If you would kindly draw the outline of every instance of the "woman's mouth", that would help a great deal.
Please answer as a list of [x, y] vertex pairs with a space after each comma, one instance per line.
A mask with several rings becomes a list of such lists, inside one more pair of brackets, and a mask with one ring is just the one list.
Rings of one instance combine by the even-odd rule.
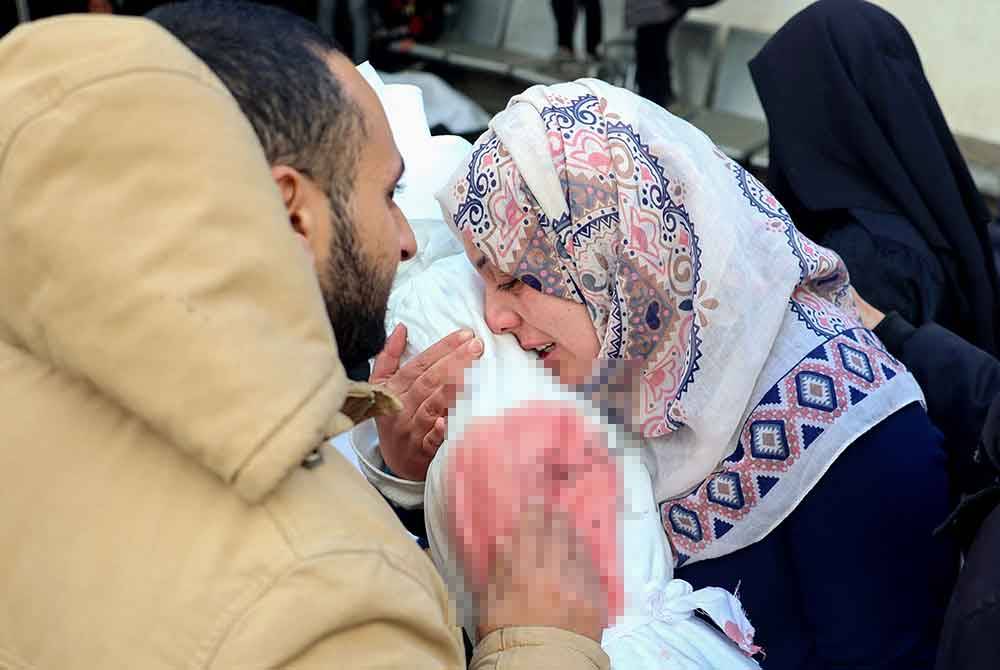
[[551, 353], [555, 347], [555, 343], [550, 343], [534, 349], [537, 354], [541, 360], [545, 360]]

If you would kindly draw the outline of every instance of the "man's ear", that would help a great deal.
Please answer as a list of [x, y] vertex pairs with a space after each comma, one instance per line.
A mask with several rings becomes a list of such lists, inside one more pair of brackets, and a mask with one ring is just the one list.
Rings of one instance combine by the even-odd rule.
[[272, 176], [277, 186], [288, 215], [291, 228], [299, 239], [307, 253], [313, 256], [313, 239], [316, 235], [313, 218], [308, 210], [307, 179], [301, 172], [289, 166], [283, 165], [276, 165], [271, 168]]

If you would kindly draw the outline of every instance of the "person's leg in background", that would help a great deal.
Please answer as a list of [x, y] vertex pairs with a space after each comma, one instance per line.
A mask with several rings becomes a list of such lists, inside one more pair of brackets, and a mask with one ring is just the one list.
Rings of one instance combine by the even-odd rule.
[[352, 39], [352, 55], [354, 62], [360, 64], [368, 59], [370, 30], [369, 0], [349, 0], [349, 7]]
[[597, 51], [598, 47], [603, 41], [603, 16], [601, 2], [600, 0], [585, 0], [584, 3], [586, 26], [586, 49], [589, 56], [595, 60], [599, 60]]
[[317, 23], [324, 34], [331, 36], [335, 35], [335, 22], [338, 0], [318, 0], [317, 11]]
[[[350, 29], [350, 54], [354, 63], [359, 64], [368, 59], [370, 33], [369, 0], [348, 0], [347, 6]], [[338, 26], [343, 29], [343, 23], [338, 24], [337, 12], [340, 5], [337, 0], [318, 0], [317, 11], [317, 22], [321, 30], [326, 34], [334, 37], [338, 36]]]
[[669, 53], [669, 38], [676, 25], [683, 19], [685, 12], [681, 12], [666, 21], [644, 25], [637, 28], [635, 45], [636, 53], [636, 82], [639, 94], [649, 100], [666, 107], [674, 102], [675, 94], [672, 85], [672, 66]]
[[573, 58], [573, 35], [575, 28], [578, 9], [576, 0], [551, 0], [551, 5], [557, 28], [557, 41], [560, 58]]
[[933, 666], [943, 615], [958, 568], [958, 554], [950, 537], [932, 535], [949, 512], [949, 485], [941, 437], [921, 408], [913, 404], [882, 422], [850, 445], [790, 516], [762, 541], [732, 554], [678, 569], [675, 575], [698, 587], [714, 585], [730, 588], [739, 580], [741, 600], [758, 632], [756, 640], [768, 653], [764, 667], [770, 670], [828, 670], [860, 667], [869, 670], [930, 670]]

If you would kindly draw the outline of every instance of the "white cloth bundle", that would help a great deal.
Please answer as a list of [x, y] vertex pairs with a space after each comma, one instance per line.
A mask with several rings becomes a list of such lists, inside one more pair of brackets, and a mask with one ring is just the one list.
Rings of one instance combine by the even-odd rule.
[[[606, 432], [610, 448], [618, 455], [624, 496], [619, 526], [625, 594], [625, 612], [604, 634], [602, 644], [616, 669], [736, 670], [760, 667], [745, 652], [706, 622], [694, 616], [695, 610], [704, 612], [734, 640], [739, 640], [747, 652], [753, 651], [753, 631], [736, 598], [721, 588], [694, 589], [686, 582], [673, 579], [673, 562], [661, 527], [648, 472], [641, 461], [644, 451], [606, 423], [586, 402], [556, 382], [532, 354], [521, 350], [512, 336], [493, 336], [482, 320], [482, 291], [477, 275], [464, 255], [447, 257], [432, 264], [424, 273], [411, 277], [392, 304], [390, 322], [419, 323], [433, 343], [435, 325], [440, 328], [437, 337], [460, 327], [472, 327], [484, 342], [485, 355], [466, 377], [466, 389], [449, 417], [448, 438], [428, 471], [424, 500], [427, 531], [432, 556], [457, 601], [461, 623], [472, 636], [477, 616], [470, 595], [464, 591], [464, 579], [447, 532], [448, 506], [444, 477], [447, 470], [448, 446], [473, 418], [498, 415], [502, 411], [543, 399], [575, 403], [595, 427]], [[448, 306], [435, 305], [443, 296], [449, 296]]]
[[449, 442], [463, 430], [468, 420], [539, 399], [560, 400], [576, 403], [597, 428], [607, 431], [609, 446], [619, 455], [625, 496], [620, 526], [626, 598], [624, 614], [604, 633], [603, 645], [618, 670], [654, 668], [737, 670], [759, 666], [722, 634], [692, 614], [701, 609], [749, 652], [753, 633], [735, 597], [721, 589], [692, 590], [686, 582], [673, 579], [673, 562], [659, 521], [649, 474], [640, 459], [646, 451], [625, 444], [627, 439], [605, 423], [584, 401], [557, 383], [538, 363], [536, 355], [523, 351], [512, 336], [494, 336], [484, 321], [482, 283], [438, 211], [433, 195], [466, 157], [469, 145], [458, 138], [430, 138], [417, 89], [383, 85], [371, 68], [361, 69], [381, 97], [407, 167], [403, 196], [397, 202], [410, 219], [418, 242], [418, 255], [400, 267], [389, 303], [387, 329], [403, 321], [409, 330], [407, 359], [458, 328], [471, 328], [484, 343], [484, 356], [468, 375], [466, 389], [449, 420], [448, 438], [432, 464], [426, 483], [401, 480], [383, 472], [374, 427], [370, 421], [355, 429], [351, 437], [366, 476], [396, 503], [408, 507], [424, 506], [432, 556], [458, 602], [462, 622], [472, 634], [475, 617], [445, 529], [448, 499], [441, 493]]

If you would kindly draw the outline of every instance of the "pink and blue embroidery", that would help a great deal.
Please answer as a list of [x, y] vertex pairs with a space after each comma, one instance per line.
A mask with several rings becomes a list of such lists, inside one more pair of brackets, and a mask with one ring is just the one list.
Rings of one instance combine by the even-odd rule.
[[680, 566], [734, 529], [765, 497], [780, 489], [782, 480], [800, 466], [810, 447], [839, 419], [883, 385], [906, 369], [888, 353], [878, 339], [841, 307], [849, 288], [847, 272], [837, 254], [811, 242], [797, 231], [786, 211], [758, 180], [720, 153], [735, 175], [743, 193], [756, 210], [767, 216], [766, 229], [785, 235], [800, 265], [800, 283], [789, 300], [790, 308], [809, 329], [825, 341], [810, 352], [765, 393], [744, 422], [735, 449], [712, 474], [687, 495], [661, 502], [661, 520]]
[[881, 386], [905, 370], [901, 363], [886, 352], [881, 344], [869, 331], [860, 328], [840, 333], [814, 349], [766, 392], [744, 422], [736, 448], [720, 465], [718, 469], [689, 494], [660, 503], [661, 517], [678, 565], [682, 565], [745, 520], [759, 502], [780, 488], [782, 479], [801, 464], [811, 445], [844, 414], [861, 403]]

